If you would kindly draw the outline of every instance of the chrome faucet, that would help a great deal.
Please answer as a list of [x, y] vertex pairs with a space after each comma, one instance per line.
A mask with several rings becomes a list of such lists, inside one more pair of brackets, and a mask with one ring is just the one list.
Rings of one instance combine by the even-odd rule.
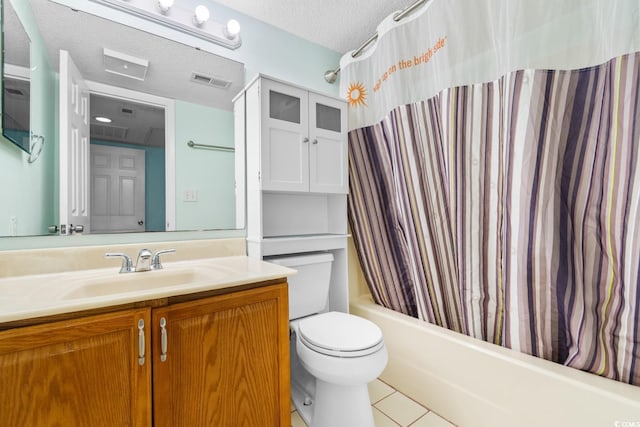
[[122, 253], [105, 253], [105, 257], [122, 257], [122, 263], [120, 271], [120, 273], [127, 273], [134, 272], [135, 270], [133, 266], [131, 258], [126, 254]]
[[138, 255], [135, 268], [135, 272], [142, 272], [151, 270], [151, 264], [152, 252], [147, 249], [141, 249]]
[[121, 253], [106, 253], [105, 257], [122, 257], [122, 265], [119, 273], [141, 272], [153, 270], [159, 270], [163, 268], [160, 259], [160, 255], [168, 253], [173, 253], [177, 251], [174, 249], [160, 250], [153, 254], [150, 250], [145, 248], [140, 250], [137, 259], [135, 266], [133, 264], [131, 259], [127, 254]]
[[158, 270], [163, 269], [163, 267], [160, 260], [160, 255], [170, 253], [174, 253], [177, 251], [174, 249], [168, 249], [166, 250], [160, 250], [155, 253], [152, 258], [151, 265], [151, 270]]

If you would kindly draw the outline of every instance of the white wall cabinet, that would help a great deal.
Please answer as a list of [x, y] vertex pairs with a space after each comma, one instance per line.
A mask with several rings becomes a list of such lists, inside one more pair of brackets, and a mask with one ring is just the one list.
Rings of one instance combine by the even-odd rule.
[[262, 190], [328, 193], [348, 193], [346, 114], [346, 105], [342, 101], [268, 79], [261, 79], [259, 84], [260, 98], [261, 178]]
[[249, 256], [266, 259], [271, 256], [286, 255], [305, 252], [326, 251], [332, 252], [334, 256], [329, 305], [331, 310], [348, 311], [347, 262], [347, 216], [348, 166], [346, 102], [261, 75], [250, 83], [234, 100], [236, 127], [245, 130], [237, 136], [236, 146], [246, 144], [247, 224], [247, 251]]

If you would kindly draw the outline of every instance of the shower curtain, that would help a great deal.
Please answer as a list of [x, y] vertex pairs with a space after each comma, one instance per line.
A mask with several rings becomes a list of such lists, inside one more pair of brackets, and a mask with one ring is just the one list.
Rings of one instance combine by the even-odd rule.
[[640, 385], [640, 3], [636, 1], [559, 0], [434, 0], [397, 24], [391, 15], [378, 27], [378, 43], [355, 60], [347, 53], [341, 61], [341, 90], [349, 102], [349, 140], [350, 174], [349, 220], [359, 259], [374, 300], [381, 305], [470, 336], [630, 384]]

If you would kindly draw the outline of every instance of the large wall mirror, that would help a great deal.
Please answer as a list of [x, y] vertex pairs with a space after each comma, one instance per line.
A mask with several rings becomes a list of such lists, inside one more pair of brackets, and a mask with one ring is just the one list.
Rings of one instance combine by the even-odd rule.
[[[14, 17], [26, 28], [26, 40], [31, 42], [31, 63], [18, 65], [31, 71], [32, 77], [21, 80], [31, 84], [28, 110], [46, 141], [41, 159], [29, 164], [5, 147], [0, 147], [0, 156], [7, 156], [6, 163], [15, 163], [13, 174], [26, 177], [1, 184], [0, 197], [7, 205], [0, 209], [0, 236], [16, 236], [57, 234], [56, 225], [65, 224], [64, 211], [67, 204], [74, 205], [69, 209], [88, 209], [89, 222], [83, 233], [95, 234], [185, 230], [225, 230], [242, 228], [244, 187], [235, 185], [236, 178], [245, 172], [237, 170], [234, 147], [233, 98], [244, 86], [244, 64], [225, 58], [46, 0], [3, 0], [3, 11], [15, 5]], [[84, 200], [69, 198], [59, 180], [73, 179], [73, 170], [65, 179], [65, 170], [72, 169], [60, 153], [66, 122], [62, 99], [66, 80], [75, 83], [80, 79], [85, 82], [88, 92], [89, 146], [86, 164], [90, 174], [88, 184], [71, 184], [84, 190]], [[5, 51], [11, 50], [12, 37], [5, 37], [10, 28], [3, 23]], [[68, 62], [75, 64], [79, 75], [67, 76]], [[3, 56], [5, 70], [14, 67], [12, 56]], [[30, 188], [25, 181], [37, 173], [43, 174]]]
[[8, 1], [6, 7], [2, 7], [3, 47], [4, 54], [2, 86], [2, 124], [3, 136], [26, 152], [31, 152], [30, 135], [30, 76], [29, 72], [30, 64], [30, 40], [12, 5]]

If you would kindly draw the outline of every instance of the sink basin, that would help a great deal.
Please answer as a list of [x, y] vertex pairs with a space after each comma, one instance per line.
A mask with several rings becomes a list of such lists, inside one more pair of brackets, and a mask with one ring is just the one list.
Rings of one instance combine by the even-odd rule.
[[101, 278], [95, 278], [84, 280], [82, 284], [64, 295], [62, 299], [72, 299], [96, 297], [133, 292], [156, 290], [161, 288], [191, 284], [198, 282], [208, 282], [219, 279], [223, 273], [210, 269], [195, 269], [179, 270], [175, 271], [169, 270], [160, 270], [144, 272], [117, 274], [117, 276], [112, 276]]

